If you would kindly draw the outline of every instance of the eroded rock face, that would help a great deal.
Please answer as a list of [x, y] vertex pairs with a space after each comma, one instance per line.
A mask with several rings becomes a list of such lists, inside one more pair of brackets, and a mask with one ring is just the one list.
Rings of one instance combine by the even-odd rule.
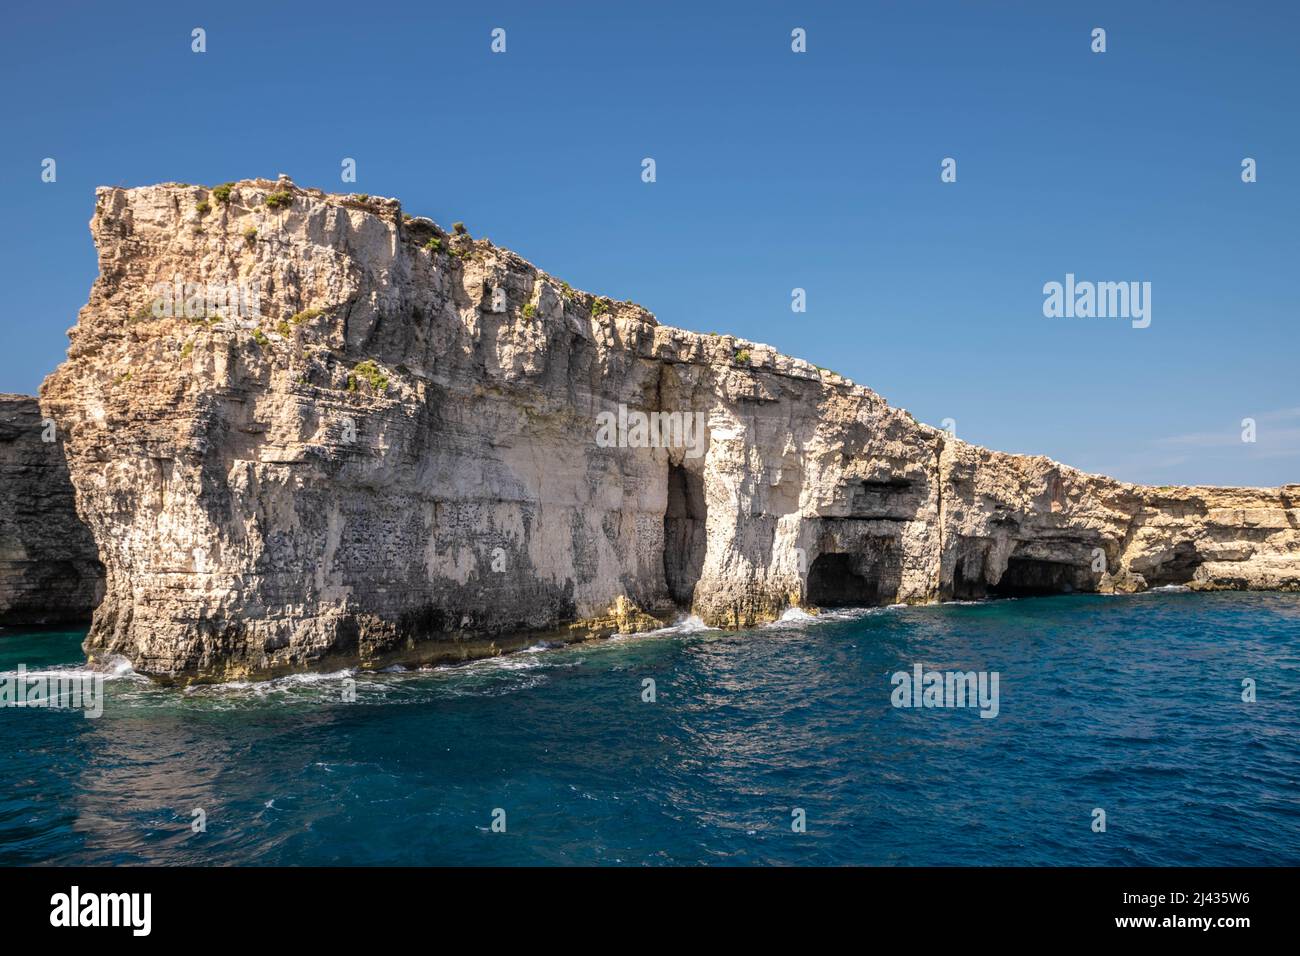
[[29, 627], [89, 621], [103, 590], [103, 572], [90, 531], [78, 518], [60, 436], [54, 424], [44, 417], [34, 397], [0, 393], [0, 627]]
[[[550, 635], [568, 639], [650, 626], [690, 610], [715, 625], [743, 626], [774, 617], [791, 605], [915, 602], [1007, 592], [1136, 589], [1175, 581], [1198, 587], [1300, 587], [1300, 543], [1290, 489], [1149, 489], [1081, 473], [1045, 459], [995, 453], [953, 440], [849, 381], [759, 344], [660, 326], [642, 307], [583, 294], [488, 241], [447, 234], [428, 219], [405, 219], [395, 200], [326, 195], [280, 180], [235, 183], [224, 201], [208, 188], [178, 185], [99, 190], [92, 224], [101, 272], [72, 332], [68, 361], [44, 382], [41, 399], [64, 433], [75, 493], [107, 567], [106, 593], [86, 643], [90, 654], [121, 653], [150, 674], [216, 676], [322, 665], [331, 660], [448, 659], [496, 652]], [[177, 281], [194, 311], [204, 312], [195, 284], [243, 287], [244, 299], [203, 288], [203, 298], [227, 304], [223, 317], [157, 315]], [[668, 412], [667, 447], [644, 447], [635, 412]], [[230, 300], [256, 304], [258, 314], [234, 315]]]
[[962, 443], [949, 443], [943, 455], [945, 555], [941, 596], [978, 597], [987, 594], [1050, 593], [1065, 591], [1137, 591], [1159, 586], [1184, 585], [1198, 589], [1300, 589], [1300, 515], [1296, 503], [1300, 485], [1275, 489], [1139, 486], [1081, 472], [1039, 456], [1006, 455]]

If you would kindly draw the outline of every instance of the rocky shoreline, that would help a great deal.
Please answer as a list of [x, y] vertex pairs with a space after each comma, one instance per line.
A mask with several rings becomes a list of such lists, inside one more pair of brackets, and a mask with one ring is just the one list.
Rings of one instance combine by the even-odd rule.
[[[1138, 590], [1177, 583], [1196, 588], [1300, 589], [1300, 484], [1274, 489], [1139, 486], [1081, 472], [1042, 457], [1004, 454], [957, 441], [842, 377], [754, 342], [662, 326], [641, 306], [580, 292], [492, 242], [406, 214], [395, 200], [300, 189], [284, 178], [205, 187], [177, 184], [99, 190], [92, 225], [101, 272], [70, 336], [68, 359], [41, 386], [40, 414], [55, 421], [77, 507], [104, 567], [103, 592], [85, 645], [89, 656], [124, 655], [139, 672], [180, 680], [266, 675], [342, 659], [371, 665], [401, 657], [452, 660], [497, 653], [549, 634], [563, 640], [653, 628], [689, 612], [718, 627], [750, 627], [793, 607], [918, 603], [1006, 594]], [[12, 565], [0, 564], [0, 597], [11, 592]], [[13, 495], [23, 479], [6, 470], [0, 493]]]

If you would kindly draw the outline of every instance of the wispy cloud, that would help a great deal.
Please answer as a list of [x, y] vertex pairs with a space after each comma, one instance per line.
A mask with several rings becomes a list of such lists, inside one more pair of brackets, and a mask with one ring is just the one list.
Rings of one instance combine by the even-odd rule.
[[1087, 469], [1144, 484], [1200, 484], [1272, 486], [1300, 480], [1300, 407], [1289, 407], [1248, 415], [1256, 422], [1256, 442], [1243, 442], [1240, 419], [1225, 421], [1219, 429], [1185, 433], [1150, 439], [1145, 448], [1088, 463]]
[[1248, 416], [1256, 422], [1256, 442], [1242, 442], [1242, 427], [1237, 423], [1215, 431], [1204, 431], [1164, 437], [1155, 440], [1155, 444], [1166, 447], [1177, 447], [1193, 449], [1238, 448], [1258, 457], [1283, 457], [1300, 453], [1300, 407], [1291, 407]]

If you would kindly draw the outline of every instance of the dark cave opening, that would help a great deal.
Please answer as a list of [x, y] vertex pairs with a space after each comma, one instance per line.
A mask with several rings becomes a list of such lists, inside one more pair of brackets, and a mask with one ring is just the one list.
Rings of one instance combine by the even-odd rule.
[[877, 589], [867, 578], [855, 572], [853, 557], [847, 554], [836, 553], [819, 555], [809, 569], [807, 579], [807, 600], [813, 605], [826, 607], [847, 606], [868, 606], [876, 603]]
[[702, 572], [706, 548], [706, 506], [702, 475], [670, 463], [668, 467], [667, 505], [664, 518], [664, 551], [663, 556], [665, 579], [670, 596], [678, 607], [689, 610], [692, 605], [694, 590]]
[[1037, 559], [1011, 557], [1008, 562], [1007, 568], [997, 583], [988, 587], [988, 593], [994, 597], [1032, 596], [1071, 593], [1076, 590], [1077, 568], [1070, 564]]
[[1175, 546], [1173, 556], [1168, 560], [1143, 573], [1143, 577], [1149, 587], [1155, 587], [1186, 584], [1192, 580], [1203, 559], [1192, 542], [1181, 542]]
[[984, 598], [988, 592], [988, 586], [981, 576], [971, 572], [963, 562], [958, 564], [954, 576], [951, 593], [951, 600], [978, 600]]

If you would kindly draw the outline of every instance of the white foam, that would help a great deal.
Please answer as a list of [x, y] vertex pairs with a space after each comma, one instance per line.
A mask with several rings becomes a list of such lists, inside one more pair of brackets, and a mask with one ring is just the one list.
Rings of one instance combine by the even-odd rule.
[[286, 691], [296, 687], [305, 687], [355, 677], [358, 672], [354, 669], [345, 669], [339, 671], [326, 673], [312, 672], [302, 672], [290, 674], [264, 681], [239, 680], [213, 684], [190, 685], [185, 688], [185, 694], [218, 694], [223, 692], [251, 690], [258, 695]]
[[856, 608], [841, 608], [823, 611], [814, 617], [814, 621], [821, 622], [856, 620], [868, 616], [883, 613], [890, 609], [885, 607], [858, 607]]
[[[89, 667], [82, 664], [56, 665], [38, 669], [24, 669], [23, 674], [30, 679], [87, 679], [100, 678], [106, 681], [121, 679], [131, 680], [143, 683], [150, 683], [148, 678], [135, 672], [128, 661], [123, 658], [117, 658], [112, 661], [110, 666], [103, 669]], [[0, 679], [18, 679], [19, 670], [0, 671]]]
[[695, 615], [685, 615], [677, 619], [672, 625], [644, 632], [638, 632], [630, 636], [659, 635], [694, 633], [714, 629], [705, 624], [701, 618]]
[[669, 630], [674, 629], [681, 633], [687, 633], [699, 631], [713, 630], [701, 618], [696, 615], [687, 615], [676, 622]]
[[800, 607], [793, 606], [786, 609], [777, 620], [758, 625], [760, 630], [782, 629], [802, 630], [812, 625], [825, 622], [829, 619], [826, 614], [818, 615], [811, 614]]
[[668, 636], [718, 630], [706, 624], [697, 615], [682, 615], [673, 624], [650, 630], [611, 635], [606, 640], [610, 642], [617, 642], [650, 636]]
[[541, 653], [548, 650], [560, 649], [566, 646], [563, 642], [541, 641], [540, 642], [522, 650], [518, 653], [533, 654]]
[[816, 616], [810, 614], [801, 608], [796, 606], [792, 606], [784, 611], [777, 623], [785, 622], [798, 621], [804, 622], [817, 620]]

